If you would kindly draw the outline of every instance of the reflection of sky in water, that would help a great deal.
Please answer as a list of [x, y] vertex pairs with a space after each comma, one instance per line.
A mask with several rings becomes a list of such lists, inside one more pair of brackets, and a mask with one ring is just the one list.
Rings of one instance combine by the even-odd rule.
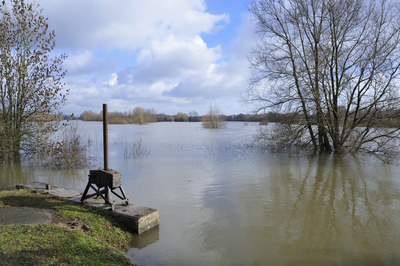
[[[399, 250], [400, 193], [398, 179], [399, 166], [367, 160], [358, 163], [351, 157], [340, 158], [333, 156], [309, 157], [297, 155], [290, 156], [264, 153], [247, 146], [256, 130], [256, 124], [228, 123], [227, 129], [217, 130], [202, 129], [201, 123], [158, 123], [143, 126], [133, 125], [109, 125], [109, 141], [110, 167], [122, 173], [123, 185], [129, 199], [136, 204], [160, 209], [160, 227], [132, 241], [132, 247], [127, 253], [137, 265], [355, 265], [400, 264]], [[88, 169], [76, 171], [51, 171], [37, 168], [34, 160], [17, 167], [3, 167], [2, 183], [12, 187], [14, 180], [6, 179], [6, 171], [20, 181], [49, 181], [58, 185], [83, 191], [87, 181]], [[99, 158], [98, 166], [102, 166], [102, 123], [79, 123], [98, 145], [92, 148]], [[151, 154], [138, 158], [123, 159], [123, 149], [125, 141], [132, 143], [140, 138]]]

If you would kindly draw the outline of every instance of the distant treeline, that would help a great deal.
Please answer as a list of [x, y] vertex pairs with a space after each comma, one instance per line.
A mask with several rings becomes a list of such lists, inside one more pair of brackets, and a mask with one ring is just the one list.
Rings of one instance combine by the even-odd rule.
[[[145, 109], [141, 107], [135, 107], [132, 111], [124, 112], [108, 112], [108, 122], [111, 124], [132, 124], [134, 123], [143, 124], [155, 122], [201, 122], [203, 117], [199, 115], [196, 111], [189, 112], [188, 114], [180, 112], [174, 115], [169, 115], [162, 113], [157, 114], [154, 109]], [[287, 115], [273, 112], [268, 112], [268, 113], [252, 115], [253, 114], [245, 114], [241, 113], [237, 115], [222, 115], [223, 121], [232, 121], [255, 122], [281, 122], [286, 120]], [[82, 113], [79, 118], [77, 117], [73, 119], [80, 119], [84, 121], [102, 121], [103, 117], [102, 112], [97, 113], [90, 110]], [[71, 116], [64, 116], [64, 119], [71, 119]]]
[[[157, 122], [157, 115], [155, 109], [145, 109], [141, 107], [135, 107], [132, 111], [124, 112], [108, 112], [107, 119], [108, 117], [108, 123], [113, 124], [131, 124], [135, 123], [140, 124], [144, 124], [153, 122]], [[83, 121], [103, 121], [103, 112], [96, 113], [91, 110], [83, 112], [80, 116]]]
[[[132, 111], [126, 112], [108, 112], [108, 120], [110, 124], [132, 124], [134, 123], [143, 124], [155, 122], [200, 122], [203, 120], [203, 116], [198, 115], [197, 111], [192, 111], [187, 114], [180, 112], [174, 115], [168, 115], [164, 113], [157, 114], [154, 109], [145, 109], [141, 107], [135, 107]], [[241, 113], [237, 115], [221, 115], [222, 121], [258, 122], [261, 124], [267, 124], [270, 122], [280, 123], [299, 124], [303, 123], [305, 119], [302, 115], [295, 113], [286, 113], [268, 112], [261, 114], [245, 114]], [[376, 116], [374, 123], [369, 126], [376, 127], [389, 127], [391, 128], [400, 127], [400, 110], [394, 109], [382, 113]], [[98, 113], [91, 111], [85, 111], [80, 116], [70, 115], [54, 114], [49, 120], [72, 120], [95, 121], [102, 121], [103, 117], [102, 111]], [[384, 120], [385, 114], [391, 112], [396, 112], [398, 118], [389, 120], [385, 119]], [[311, 123], [316, 119], [313, 114], [309, 116]], [[350, 116], [349, 122], [351, 122], [354, 117]], [[366, 124], [362, 122], [360, 126], [366, 126]], [[341, 112], [338, 116], [342, 116]]]

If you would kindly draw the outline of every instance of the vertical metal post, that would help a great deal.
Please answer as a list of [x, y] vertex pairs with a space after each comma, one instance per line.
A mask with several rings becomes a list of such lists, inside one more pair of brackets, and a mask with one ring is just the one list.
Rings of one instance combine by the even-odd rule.
[[106, 170], [106, 172], [109, 168], [108, 167], [108, 130], [107, 111], [107, 104], [103, 104], [103, 134], [104, 160], [104, 170]]

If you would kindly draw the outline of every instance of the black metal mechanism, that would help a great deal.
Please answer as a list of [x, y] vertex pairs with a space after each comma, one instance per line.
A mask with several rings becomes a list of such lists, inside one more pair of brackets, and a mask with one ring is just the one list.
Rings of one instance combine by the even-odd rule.
[[[127, 199], [124, 191], [122, 185], [122, 175], [117, 171], [108, 168], [108, 133], [107, 110], [107, 104], [103, 104], [103, 128], [104, 166], [104, 170], [90, 170], [89, 178], [88, 183], [82, 196], [80, 201], [83, 201], [94, 196], [103, 198], [106, 204], [110, 205], [113, 212], [115, 203], [112, 199], [111, 193], [115, 195], [123, 201], [127, 205], [129, 205], [129, 199]], [[96, 192], [91, 194], [87, 195], [89, 188], [91, 188]], [[119, 188], [122, 196], [118, 194], [113, 190]], [[97, 188], [93, 186], [95, 184]]]

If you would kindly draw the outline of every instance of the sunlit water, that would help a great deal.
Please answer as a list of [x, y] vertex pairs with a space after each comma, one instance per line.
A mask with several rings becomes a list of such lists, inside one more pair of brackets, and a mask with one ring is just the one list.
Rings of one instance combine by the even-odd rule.
[[[200, 123], [156, 123], [142, 126], [136, 125], [109, 125], [109, 167], [122, 173], [122, 183], [130, 201], [136, 204], [160, 209], [160, 226], [134, 238], [127, 253], [133, 263], [140, 265], [400, 265], [400, 199], [399, 166], [384, 164], [378, 161], [362, 158], [327, 156], [312, 157], [293, 155], [270, 154], [248, 146], [257, 128], [257, 124], [246, 125], [239, 123], [228, 123], [226, 129], [216, 130], [203, 129]], [[20, 163], [4, 163], [0, 176], [0, 187], [11, 188], [18, 184], [36, 180], [52, 183], [62, 187], [83, 191], [90, 168], [77, 171], [56, 171], [43, 169], [34, 158]], [[98, 157], [98, 162], [91, 169], [102, 167], [102, 124], [97, 122], [79, 122], [79, 126], [92, 140], [92, 153]], [[124, 159], [123, 150], [125, 141], [131, 143], [140, 139], [150, 154], [137, 158]]]

